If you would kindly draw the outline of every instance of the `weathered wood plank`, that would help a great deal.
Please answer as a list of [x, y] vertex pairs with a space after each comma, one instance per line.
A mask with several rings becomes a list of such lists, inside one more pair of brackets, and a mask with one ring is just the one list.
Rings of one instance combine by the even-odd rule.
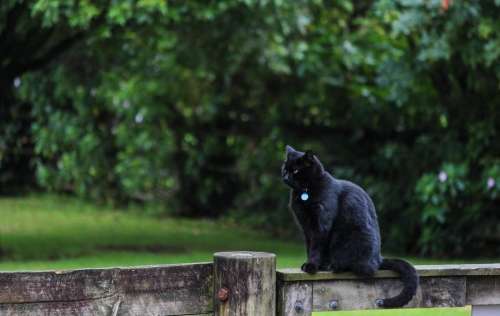
[[[313, 311], [344, 310], [378, 309], [375, 303], [375, 299], [390, 297], [399, 293], [402, 289], [402, 283], [396, 279], [390, 278], [388, 279], [369, 279], [347, 280], [321, 281], [313, 282]], [[466, 301], [465, 297], [466, 281], [465, 277], [425, 277], [422, 278], [416, 295], [406, 307], [454, 307], [465, 306]]]
[[119, 309], [119, 315], [140, 315], [141, 311], [145, 315], [176, 315], [212, 312], [213, 264], [204, 264], [202, 265], [191, 265], [163, 266], [145, 269], [133, 269], [122, 270], [118, 282], [123, 299]]
[[[216, 315], [274, 315], [277, 303], [278, 316], [288, 315], [309, 316], [313, 311], [344, 310], [375, 308], [374, 299], [392, 296], [400, 292], [402, 285], [397, 274], [390, 271], [380, 271], [374, 278], [363, 279], [349, 273], [336, 274], [321, 272], [315, 275], [308, 275], [296, 269], [284, 269], [275, 274], [275, 257], [271, 254], [246, 252], [220, 253], [215, 255], [216, 266], [210, 263], [127, 268], [94, 269], [70, 271], [0, 273], [0, 315], [33, 315], [37, 316], [56, 315], [188, 315], [209, 316], [214, 310]], [[488, 315], [498, 310], [500, 305], [500, 264], [473, 265], [416, 266], [422, 281], [417, 294], [407, 307], [436, 307], [474, 305], [476, 315]], [[214, 288], [226, 287], [230, 290], [227, 301], [214, 300]], [[276, 276], [278, 280], [278, 292], [275, 298]]]
[[489, 305], [500, 304], [500, 276], [468, 276], [467, 279], [467, 304], [476, 305]]
[[206, 290], [200, 291], [196, 291], [196, 289], [187, 289], [185, 290], [166, 291], [136, 294], [127, 294], [122, 297], [118, 310], [118, 315], [128, 316], [135, 315], [175, 315], [196, 314], [202, 312], [212, 312], [212, 291], [208, 292]]
[[[415, 266], [418, 272], [421, 277], [440, 276], [496, 276], [500, 275], [500, 263], [494, 264], [464, 264], [442, 265], [419, 265]], [[281, 269], [277, 270], [277, 279], [285, 281], [304, 281], [327, 280], [337, 280], [358, 279], [358, 277], [351, 273], [341, 273], [319, 272], [313, 275], [304, 273], [299, 269], [296, 268], [292, 269]], [[380, 270], [375, 274], [374, 278], [397, 278], [398, 274], [394, 272], [386, 270]]]
[[306, 316], [311, 315], [313, 308], [312, 309], [313, 301], [313, 285], [309, 282], [295, 282], [291, 283], [287, 282], [278, 282], [277, 305], [277, 316]]
[[79, 315], [99, 316], [134, 315], [138, 316], [153, 315], [157, 316], [174, 315], [205, 316], [213, 316], [213, 313], [193, 314], [172, 314], [159, 308], [155, 310], [148, 309], [144, 310], [122, 311], [118, 311], [119, 301], [115, 296], [111, 298], [87, 301], [67, 302], [54, 302], [32, 303], [10, 304], [0, 304], [0, 315], [5, 316], [81, 316]]
[[274, 254], [259, 252], [221, 252], [214, 254], [214, 295], [214, 315], [219, 316], [253, 316], [257, 315], [274, 316], [276, 313], [276, 281], [275, 276], [276, 258]]
[[108, 298], [88, 300], [79, 301], [55, 302], [24, 303], [8, 304], [0, 304], [0, 315], [7, 316], [54, 316], [85, 315], [106, 316], [113, 315], [113, 308], [116, 302], [116, 297], [108, 297]]
[[116, 291], [116, 284], [112, 281], [117, 278], [119, 273], [118, 269], [97, 269], [93, 270], [66, 271], [40, 272], [0, 273], [0, 303], [18, 303], [48, 301], [63, 301], [86, 300], [113, 295]]
[[484, 306], [479, 305], [475, 306], [472, 306], [472, 316], [496, 316], [500, 315], [500, 305], [496, 305]]
[[154, 266], [134, 268], [93, 269], [87, 270], [49, 272], [40, 272], [0, 273], [0, 315], [6, 315], [80, 315], [138, 315], [189, 315], [209, 313], [213, 311], [212, 291], [213, 277], [213, 264], [208, 263], [200, 264]]
[[170, 265], [132, 268], [120, 269], [118, 283], [122, 291], [126, 293], [136, 293], [188, 288], [198, 287], [202, 285], [207, 288], [211, 287], [211, 283], [213, 266], [211, 263], [203, 263], [201, 264], [177, 265]]

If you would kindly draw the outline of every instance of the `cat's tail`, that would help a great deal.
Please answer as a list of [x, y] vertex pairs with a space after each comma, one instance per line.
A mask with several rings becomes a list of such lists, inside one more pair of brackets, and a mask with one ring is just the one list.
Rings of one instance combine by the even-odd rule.
[[396, 296], [389, 298], [382, 299], [378, 299], [376, 302], [379, 307], [391, 308], [396, 307], [401, 307], [407, 304], [413, 297], [416, 293], [419, 282], [419, 277], [414, 267], [409, 263], [403, 260], [399, 259], [383, 259], [379, 269], [392, 270], [397, 272], [400, 274], [403, 285], [403, 289], [401, 293]]

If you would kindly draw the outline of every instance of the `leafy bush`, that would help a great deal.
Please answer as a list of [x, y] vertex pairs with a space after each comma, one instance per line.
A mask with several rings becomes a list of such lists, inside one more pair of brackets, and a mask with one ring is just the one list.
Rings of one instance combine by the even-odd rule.
[[500, 123], [499, 103], [500, 53], [500, 3], [496, 1], [454, 2], [443, 8], [440, 1], [291, 1], [225, 0], [214, 2], [193, 1], [187, 2], [131, 1], [66, 8], [56, 5], [46, 8], [47, 1], [32, 1], [26, 9], [33, 17], [29, 22], [59, 29], [63, 32], [86, 34], [45, 66], [23, 72], [21, 87], [10, 92], [32, 106], [31, 137], [37, 180], [42, 188], [70, 192], [96, 200], [127, 202], [133, 200], [161, 205], [163, 210], [187, 216], [227, 216], [271, 230], [282, 235], [296, 232], [286, 210], [287, 192], [278, 175], [285, 143], [315, 150], [334, 175], [361, 183], [373, 197], [379, 211], [386, 250], [439, 255], [498, 254], [498, 219], [500, 168], [500, 144], [497, 140]]

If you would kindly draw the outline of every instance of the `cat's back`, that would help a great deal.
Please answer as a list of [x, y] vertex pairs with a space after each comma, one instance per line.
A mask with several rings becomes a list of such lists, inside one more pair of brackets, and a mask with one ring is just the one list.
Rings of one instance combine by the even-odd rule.
[[348, 180], [338, 179], [337, 180], [342, 190], [342, 194], [350, 194], [364, 196], [364, 195], [368, 195], [364, 189], [362, 187], [355, 183]]
[[341, 188], [340, 199], [340, 204], [342, 208], [351, 213], [355, 216], [360, 217], [368, 216], [370, 218], [376, 220], [376, 214], [375, 207], [372, 200], [366, 191], [360, 186], [350, 181], [346, 180], [337, 180]]

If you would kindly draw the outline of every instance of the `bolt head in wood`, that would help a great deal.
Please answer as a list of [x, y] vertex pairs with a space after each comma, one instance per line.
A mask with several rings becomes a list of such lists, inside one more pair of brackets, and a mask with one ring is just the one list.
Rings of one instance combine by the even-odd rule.
[[302, 301], [296, 301], [294, 306], [295, 312], [300, 313], [302, 313], [304, 311], [304, 307]]
[[336, 300], [332, 300], [331, 302], [330, 300], [329, 307], [329, 308], [333, 310], [336, 309], [337, 309], [338, 305], [338, 302]]
[[228, 300], [229, 296], [229, 289], [225, 287], [223, 287], [218, 290], [217, 296], [219, 300], [219, 301], [224, 302]]

